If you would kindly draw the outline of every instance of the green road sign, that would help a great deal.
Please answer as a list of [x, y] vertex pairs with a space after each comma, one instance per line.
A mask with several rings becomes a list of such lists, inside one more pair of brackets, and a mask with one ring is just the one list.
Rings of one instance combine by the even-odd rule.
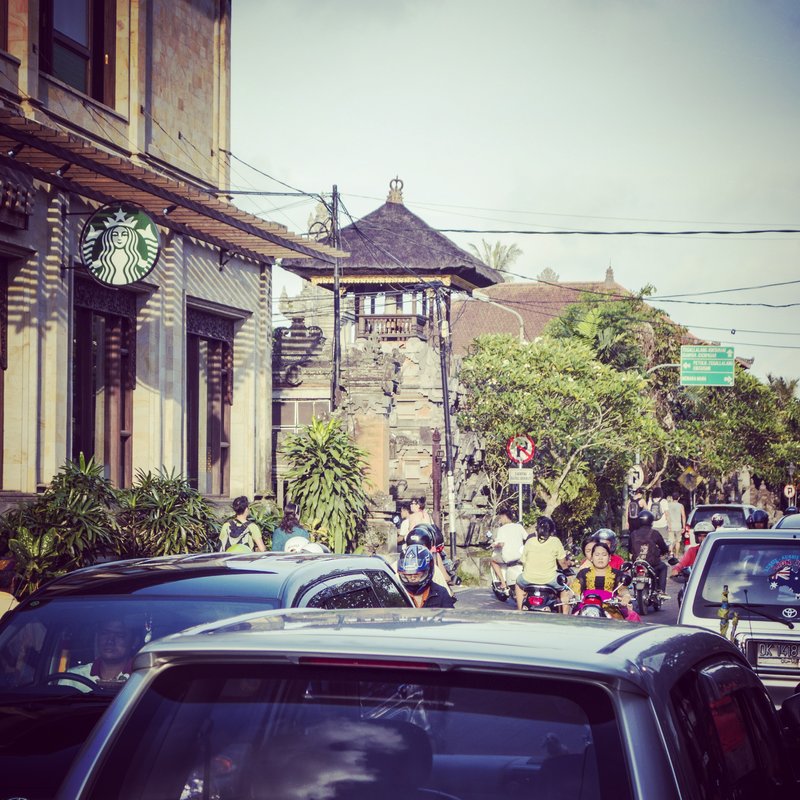
[[698, 385], [711, 386], [734, 386], [734, 366], [735, 360], [733, 347], [713, 346], [681, 346], [680, 373], [680, 384], [684, 386]]

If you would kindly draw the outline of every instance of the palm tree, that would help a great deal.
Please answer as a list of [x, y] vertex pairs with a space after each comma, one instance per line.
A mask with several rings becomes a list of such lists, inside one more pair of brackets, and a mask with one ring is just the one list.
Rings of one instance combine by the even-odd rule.
[[775, 392], [779, 407], [783, 408], [792, 400], [796, 398], [796, 393], [800, 379], [787, 379], [781, 376], [775, 376], [768, 372], [767, 377], [769, 386]]
[[468, 246], [475, 256], [484, 263], [496, 270], [502, 271], [508, 268], [524, 252], [515, 244], [505, 245], [498, 241], [492, 244], [482, 239], [480, 248], [475, 245], [470, 243]]

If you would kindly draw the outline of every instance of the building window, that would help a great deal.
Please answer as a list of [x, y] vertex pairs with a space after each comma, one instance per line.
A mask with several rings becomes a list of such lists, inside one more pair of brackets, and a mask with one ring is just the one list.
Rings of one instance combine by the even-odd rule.
[[0, 0], [0, 48], [7, 51], [8, 49], [8, 0]]
[[187, 308], [186, 410], [187, 476], [190, 484], [204, 495], [226, 496], [229, 491], [230, 445], [230, 423], [233, 398], [233, 321], [197, 309]]
[[67, 84], [109, 106], [114, 105], [115, 48], [116, 22], [116, 0], [42, 0], [40, 14], [40, 69]]
[[107, 477], [118, 487], [130, 486], [132, 475], [132, 401], [131, 360], [134, 356], [130, 342], [135, 334], [133, 321], [126, 317], [98, 312], [88, 308], [77, 308], [75, 314], [73, 349], [73, 414], [72, 459], [77, 460], [81, 453], [87, 458], [93, 457], [104, 464]]

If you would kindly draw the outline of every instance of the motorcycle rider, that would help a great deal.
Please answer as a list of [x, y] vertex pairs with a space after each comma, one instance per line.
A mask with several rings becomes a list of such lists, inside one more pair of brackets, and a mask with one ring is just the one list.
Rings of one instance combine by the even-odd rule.
[[764, 509], [757, 509], [747, 518], [747, 527], [751, 529], [767, 529], [769, 526], [769, 515]]
[[577, 574], [572, 584], [572, 591], [581, 596], [588, 590], [602, 590], [610, 592], [616, 592], [626, 606], [632, 607], [632, 598], [623, 581], [623, 574], [609, 565], [612, 554], [609, 545], [603, 541], [596, 541], [591, 554], [591, 566], [580, 570]]
[[432, 526], [425, 524], [421, 524], [409, 531], [406, 537], [402, 552], [404, 553], [409, 546], [414, 545], [420, 545], [428, 549], [434, 555], [434, 575], [433, 580], [451, 595], [453, 594], [449, 584], [447, 574], [441, 564], [441, 559], [436, 557], [436, 538]]
[[[521, 556], [524, 541], [527, 535], [525, 528], [519, 523], [514, 521], [510, 510], [502, 506], [497, 513], [497, 519], [499, 526], [493, 537], [491, 567], [500, 585], [501, 590], [508, 591], [508, 584], [515, 584], [518, 577], [522, 571]], [[505, 578], [503, 571], [505, 567]]]
[[607, 546], [610, 554], [610, 567], [615, 570], [620, 570], [624, 563], [624, 559], [616, 553], [617, 543], [617, 536], [615, 532], [608, 528], [600, 528], [591, 537], [592, 541], [603, 543]]
[[421, 608], [454, 608], [455, 601], [446, 590], [433, 581], [434, 569], [434, 557], [429, 549], [419, 544], [411, 544], [401, 556], [398, 565], [398, 576], [411, 597], [416, 607]]
[[694, 533], [697, 544], [687, 549], [683, 557], [673, 569], [672, 575], [677, 575], [685, 568], [692, 567], [696, 560], [699, 549], [709, 533], [713, 532], [714, 528], [711, 523], [703, 521], [698, 523], [694, 529]]
[[652, 513], [644, 509], [639, 515], [639, 526], [631, 535], [631, 552], [634, 557], [645, 559], [657, 574], [659, 592], [663, 601], [670, 598], [665, 592], [668, 569], [667, 565], [660, 557], [669, 554], [669, 547], [659, 532], [653, 529], [652, 524], [654, 520]]
[[521, 557], [523, 572], [517, 579], [515, 592], [518, 611], [522, 610], [525, 597], [523, 586], [529, 584], [548, 585], [560, 593], [562, 614], [569, 614], [569, 593], [556, 580], [558, 566], [565, 570], [572, 564], [556, 534], [555, 525], [550, 517], [542, 516], [536, 520], [536, 531], [527, 537], [524, 543]]

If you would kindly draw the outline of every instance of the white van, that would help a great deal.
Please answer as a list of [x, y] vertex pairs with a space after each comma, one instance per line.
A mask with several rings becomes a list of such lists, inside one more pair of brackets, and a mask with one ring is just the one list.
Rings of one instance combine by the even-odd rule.
[[[726, 618], [728, 627], [723, 634], [737, 644], [766, 686], [776, 706], [800, 688], [800, 530], [720, 530], [707, 536], [700, 549], [685, 591], [678, 618], [679, 624], [695, 625], [720, 633]], [[728, 616], [723, 603], [725, 586], [727, 590]]]

